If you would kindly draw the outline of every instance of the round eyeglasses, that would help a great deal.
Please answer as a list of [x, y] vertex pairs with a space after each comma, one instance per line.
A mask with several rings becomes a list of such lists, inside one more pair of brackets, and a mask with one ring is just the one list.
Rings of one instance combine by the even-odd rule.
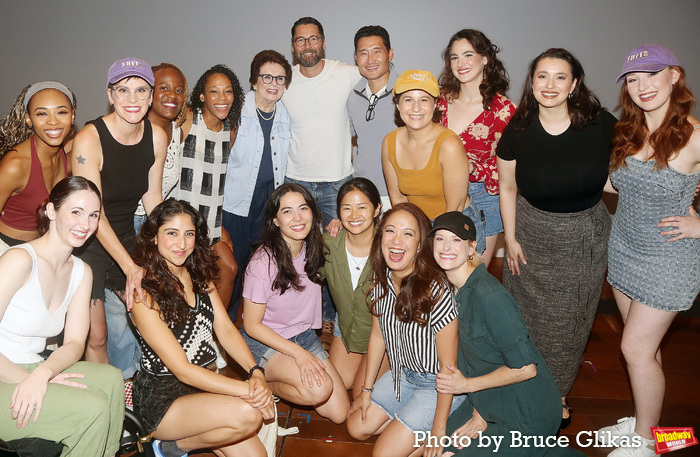
[[262, 80], [264, 84], [271, 84], [274, 80], [277, 85], [280, 86], [285, 85], [286, 81], [287, 81], [287, 77], [282, 75], [275, 76], [270, 74], [260, 74], [259, 76]]
[[314, 35], [311, 36], [307, 38], [301, 37], [299, 37], [293, 40], [294, 44], [299, 48], [303, 48], [307, 41], [312, 46], [314, 46], [318, 44], [321, 39], [321, 37]]

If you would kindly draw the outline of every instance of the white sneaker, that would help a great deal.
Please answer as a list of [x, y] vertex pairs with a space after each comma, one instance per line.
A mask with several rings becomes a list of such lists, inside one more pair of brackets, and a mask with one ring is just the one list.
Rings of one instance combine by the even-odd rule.
[[598, 442], [607, 447], [615, 445], [611, 441], [616, 438], [620, 438], [624, 436], [629, 436], [635, 433], [636, 419], [635, 417], [626, 417], [619, 419], [615, 425], [607, 426], [599, 429], [596, 435]]
[[654, 440], [646, 439], [636, 433], [628, 436], [628, 437], [632, 443], [640, 443], [640, 445], [627, 447], [623, 446], [619, 447], [608, 454], [608, 457], [655, 457], [656, 455], [654, 444]]

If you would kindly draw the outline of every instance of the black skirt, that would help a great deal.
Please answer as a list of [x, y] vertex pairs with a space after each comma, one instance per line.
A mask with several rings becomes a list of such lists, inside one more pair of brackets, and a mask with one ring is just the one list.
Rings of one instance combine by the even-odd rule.
[[173, 375], [153, 375], [141, 369], [134, 385], [133, 399], [134, 397], [134, 411], [140, 416], [147, 426], [149, 433], [155, 431], [163, 418], [174, 401], [183, 396], [202, 392], [201, 390], [181, 382]]

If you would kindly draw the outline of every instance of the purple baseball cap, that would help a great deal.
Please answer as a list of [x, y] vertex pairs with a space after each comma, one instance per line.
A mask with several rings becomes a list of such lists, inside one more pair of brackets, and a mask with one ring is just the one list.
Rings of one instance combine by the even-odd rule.
[[640, 46], [631, 51], [626, 57], [622, 67], [622, 72], [615, 82], [619, 82], [626, 74], [636, 72], [655, 72], [660, 71], [670, 65], [680, 66], [676, 56], [667, 48], [661, 45], [655, 44]]
[[118, 60], [111, 65], [108, 72], [107, 85], [108, 90], [110, 85], [128, 77], [138, 77], [144, 79], [150, 86], [154, 86], [155, 78], [150, 65], [143, 60], [131, 57]]

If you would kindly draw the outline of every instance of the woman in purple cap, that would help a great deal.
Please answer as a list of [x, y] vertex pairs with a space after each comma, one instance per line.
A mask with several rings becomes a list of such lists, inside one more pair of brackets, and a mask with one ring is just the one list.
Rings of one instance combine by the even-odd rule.
[[65, 141], [73, 131], [76, 101], [72, 92], [64, 85], [55, 81], [43, 81], [28, 86], [21, 92], [7, 116], [0, 121], [0, 189], [0, 254], [9, 247], [33, 240], [39, 236], [36, 218], [36, 210], [48, 196], [50, 191], [58, 181], [68, 176], [69, 170], [65, 150], [70, 151], [72, 141]]
[[700, 292], [700, 242], [697, 231], [698, 217], [691, 205], [700, 176], [700, 122], [690, 114], [695, 104], [693, 95], [685, 83], [685, 72], [671, 51], [661, 45], [646, 45], [634, 49], [625, 59], [618, 81], [623, 80], [620, 98], [622, 117], [616, 127], [610, 167], [610, 181], [620, 197], [612, 228], [609, 245], [609, 269], [608, 278], [625, 325], [622, 336], [621, 348], [627, 365], [634, 401], [634, 416], [620, 419], [618, 424], [601, 429], [603, 439], [630, 437], [609, 456], [655, 456], [651, 428], [659, 425], [665, 389], [665, 380], [661, 363], [660, 344], [677, 313], [689, 309]]
[[[126, 312], [118, 301], [105, 305], [105, 287], [114, 292], [131, 308], [135, 293], [144, 299], [140, 283], [145, 271], [132, 261], [130, 254], [135, 242], [133, 219], [140, 198], [148, 214], [162, 200], [161, 189], [162, 174], [167, 145], [167, 136], [160, 127], [152, 126], [146, 117], [152, 98], [154, 76], [150, 66], [142, 60], [134, 58], [116, 60], [108, 71], [107, 94], [112, 113], [89, 122], [75, 137], [71, 160], [73, 175], [86, 177], [95, 183], [101, 191], [104, 211], [97, 236], [87, 242], [77, 254], [92, 267], [94, 278], [92, 290], [91, 323], [86, 352], [86, 360], [108, 363], [107, 331], [109, 327], [109, 355], [114, 366], [121, 369], [126, 377], [132, 375], [138, 365], [138, 343], [127, 324]], [[110, 323], [106, 320], [106, 308]]]

